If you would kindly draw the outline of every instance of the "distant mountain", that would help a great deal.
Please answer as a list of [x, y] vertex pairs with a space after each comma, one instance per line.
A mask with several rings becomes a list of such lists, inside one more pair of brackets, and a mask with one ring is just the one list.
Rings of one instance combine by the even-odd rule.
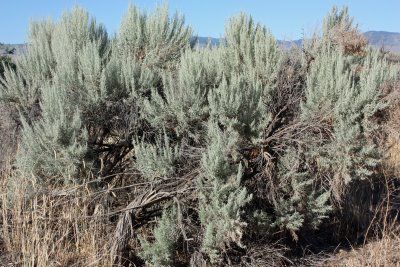
[[[377, 31], [369, 31], [364, 33], [364, 35], [372, 46], [379, 48], [383, 47], [386, 50], [399, 53], [400, 51], [400, 33], [395, 32]], [[0, 44], [0, 56], [3, 55], [8, 54], [12, 51], [14, 56], [21, 54], [26, 48], [26, 44]], [[208, 43], [212, 46], [216, 46], [221, 42], [221, 38], [205, 37], [192, 37], [198, 47], [205, 47]], [[294, 45], [297, 46], [301, 46], [303, 40], [299, 39], [298, 40], [288, 41], [282, 40], [278, 40], [278, 43], [285, 49], [289, 48]]]
[[[393, 32], [379, 31], [369, 31], [364, 33], [364, 35], [367, 39], [370, 45], [375, 46], [373, 47], [379, 48], [384, 47], [384, 49], [393, 52], [400, 52], [400, 33]], [[209, 43], [212, 45], [218, 45], [221, 39], [215, 38], [201, 37], [197, 37], [197, 43], [199, 47], [203, 47]], [[301, 46], [302, 42], [302, 39], [298, 39], [292, 41], [278, 40], [278, 43], [285, 49], [289, 48], [293, 45], [297, 46]]]
[[395, 32], [377, 31], [369, 31], [364, 33], [364, 35], [368, 40], [371, 45], [376, 47], [378, 48], [382, 47], [386, 50], [388, 50], [394, 52], [400, 52], [400, 33]]
[[195, 40], [196, 45], [200, 47], [204, 47], [209, 44], [212, 46], [215, 46], [219, 44], [220, 42], [220, 38], [206, 37], [193, 37], [194, 42]]
[[302, 39], [299, 39], [291, 41], [281, 40], [277, 40], [278, 43], [282, 48], [287, 49], [291, 48], [293, 46], [301, 46], [303, 41]]

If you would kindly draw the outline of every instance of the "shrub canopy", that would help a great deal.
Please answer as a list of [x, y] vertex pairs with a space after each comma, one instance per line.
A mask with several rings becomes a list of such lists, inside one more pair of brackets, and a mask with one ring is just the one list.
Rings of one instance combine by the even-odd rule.
[[[322, 35], [314, 37], [304, 44], [303, 52], [295, 48], [291, 52], [282, 50], [270, 32], [247, 15], [241, 13], [228, 21], [221, 44], [198, 49], [194, 44], [191, 29], [179, 14], [169, 17], [167, 8], [163, 5], [149, 15], [130, 5], [116, 36], [110, 37], [104, 27], [80, 7], [64, 13], [59, 21], [44, 21], [31, 23], [28, 50], [16, 61], [16, 69], [4, 64], [4, 78], [0, 78], [0, 99], [18, 111], [23, 137], [14, 163], [21, 174], [12, 178], [17, 180], [32, 177], [43, 187], [61, 187], [89, 182], [97, 191], [110, 185], [140, 184], [145, 186], [129, 189], [118, 195], [118, 203], [128, 199], [143, 206], [147, 215], [130, 215], [131, 209], [121, 216], [116, 236], [134, 236], [130, 229], [121, 233], [128, 222], [138, 227], [147, 228], [152, 235], [141, 236], [136, 253], [144, 260], [156, 266], [173, 265], [184, 242], [194, 249], [186, 251], [193, 264], [202, 260], [214, 264], [230, 261], [231, 253], [253, 246], [251, 237], [255, 234], [274, 239], [274, 233], [289, 234], [295, 241], [303, 231], [313, 231], [341, 209], [340, 202], [358, 181], [379, 179], [378, 168], [382, 156], [374, 137], [380, 126], [373, 117], [388, 104], [381, 96], [380, 87], [396, 78], [395, 68], [378, 52], [360, 43], [357, 53], [351, 53], [338, 38], [338, 31], [357, 31], [346, 9], [339, 11], [334, 8], [324, 20]], [[119, 253], [126, 247], [119, 237], [115, 244]], [[154, 217], [160, 218], [154, 223], [147, 223]]]

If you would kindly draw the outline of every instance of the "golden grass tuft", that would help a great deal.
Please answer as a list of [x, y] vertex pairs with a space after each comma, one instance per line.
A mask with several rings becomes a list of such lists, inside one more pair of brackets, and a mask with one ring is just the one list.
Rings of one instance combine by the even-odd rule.
[[360, 248], [354, 248], [349, 251], [342, 250], [330, 257], [317, 263], [316, 266], [329, 266], [333, 267], [346, 266], [353, 267], [376, 266], [400, 266], [400, 232], [397, 230], [391, 230], [382, 237], [365, 245]]
[[393, 176], [400, 177], [400, 82], [396, 82], [398, 83], [393, 86], [385, 86], [388, 87], [393, 87], [386, 90], [387, 97], [389, 101], [390, 105], [388, 110], [384, 128], [386, 137], [382, 146], [384, 153], [384, 161], [383, 163], [384, 167], [393, 172]]
[[29, 195], [27, 190], [31, 192], [36, 190], [35, 185], [27, 179], [21, 179], [17, 187], [12, 191], [7, 189], [10, 177], [14, 175], [9, 167], [2, 172], [0, 189], [1, 197], [1, 233], [0, 237], [3, 248], [3, 258], [0, 258], [0, 265], [19, 266], [112, 266], [108, 240], [112, 231], [108, 226], [107, 217], [103, 215], [102, 196], [93, 197], [88, 188], [73, 187], [64, 189], [60, 191], [50, 190], [46, 192], [39, 192]]

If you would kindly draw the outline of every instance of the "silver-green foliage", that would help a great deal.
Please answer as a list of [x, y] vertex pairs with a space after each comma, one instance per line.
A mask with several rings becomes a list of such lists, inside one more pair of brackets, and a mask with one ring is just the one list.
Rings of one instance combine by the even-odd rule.
[[368, 49], [365, 56], [356, 60], [352, 55], [344, 55], [341, 49], [332, 45], [326, 35], [336, 27], [351, 27], [352, 21], [348, 16], [346, 8], [338, 13], [335, 8], [326, 19], [324, 26], [324, 33], [321, 43], [320, 50], [317, 51], [306, 81], [305, 99], [301, 106], [301, 120], [319, 124], [323, 123], [331, 126], [329, 137], [319, 146], [312, 146], [308, 157], [316, 159], [321, 170], [329, 173], [331, 185], [334, 189], [335, 196], [339, 197], [344, 185], [354, 180], [363, 179], [370, 176], [379, 162], [380, 157], [379, 152], [370, 135], [377, 128], [371, 120], [372, 116], [379, 110], [385, 107], [385, 103], [380, 97], [380, 88], [383, 83], [392, 80], [396, 75], [395, 69], [375, 50]]
[[233, 165], [228, 161], [234, 151], [238, 136], [234, 131], [222, 132], [215, 123], [209, 123], [208, 130], [209, 145], [202, 159], [202, 168], [204, 172], [199, 182], [199, 214], [201, 223], [204, 229], [204, 234], [202, 244], [202, 249], [209, 257], [211, 262], [215, 263], [221, 260], [221, 253], [227, 249], [232, 242], [243, 247], [241, 240], [246, 224], [241, 217], [241, 209], [251, 200], [251, 196], [247, 191], [245, 187], [241, 186], [242, 170], [241, 165]]
[[327, 216], [331, 209], [329, 202], [330, 190], [322, 190], [318, 188], [315, 179], [308, 168], [307, 163], [302, 160], [299, 152], [289, 148], [284, 155], [279, 159], [277, 172], [279, 187], [280, 191], [273, 201], [276, 219], [270, 226], [290, 231], [293, 237], [297, 238], [296, 234], [302, 227], [306, 227], [316, 229]]
[[360, 74], [353, 72], [350, 64], [340, 52], [330, 50], [318, 56], [312, 66], [307, 78], [306, 99], [302, 106], [301, 113], [303, 120], [327, 121], [333, 124], [332, 140], [321, 147], [314, 147], [322, 166], [330, 169], [339, 180], [335, 182], [347, 184], [353, 179], [362, 179], [372, 174], [370, 169], [377, 165], [379, 157], [375, 146], [366, 138], [373, 129], [369, 119], [380, 109], [384, 108], [384, 103], [379, 98], [379, 85], [395, 76], [393, 70], [384, 60], [379, 58], [377, 52], [371, 52], [363, 61]]
[[255, 25], [251, 18], [242, 14], [230, 20], [226, 28], [225, 41], [222, 47], [224, 56], [220, 60], [221, 67], [224, 69], [222, 78], [219, 83], [208, 91], [209, 118], [208, 127], [208, 144], [202, 159], [202, 167], [203, 173], [199, 182], [199, 216], [204, 229], [202, 245], [203, 252], [208, 255], [212, 263], [220, 262], [222, 253], [228, 249], [232, 243], [243, 247], [241, 240], [247, 223], [242, 216], [243, 207], [250, 201], [252, 197], [241, 183], [242, 173], [242, 164], [238, 163], [237, 152], [244, 139], [255, 141], [262, 133], [268, 122], [270, 115], [267, 111], [267, 107], [270, 103], [270, 95], [275, 91], [275, 79], [280, 58], [276, 42], [266, 29], [259, 25]]
[[147, 180], [153, 181], [159, 179], [166, 179], [172, 176], [175, 171], [175, 167], [174, 167], [181, 156], [182, 151], [180, 149], [178, 145], [172, 146], [168, 137], [165, 133], [163, 138], [157, 138], [155, 144], [147, 143], [141, 141], [137, 141], [134, 145], [136, 159], [135, 164], [136, 167]]
[[[17, 157], [17, 167], [24, 173], [54, 184], [76, 181], [88, 159], [102, 163], [101, 153], [107, 153], [108, 164], [113, 165], [112, 150], [122, 157], [133, 155], [131, 164], [122, 164], [117, 167], [133, 166], [154, 186], [170, 182], [184, 173], [186, 183], [197, 174], [197, 181], [193, 202], [197, 201], [201, 235], [199, 248], [215, 264], [221, 261], [223, 253], [234, 244], [243, 247], [242, 237], [250, 218], [243, 216], [244, 208], [253, 198], [242, 182], [244, 150], [258, 146], [273, 116], [285, 116], [285, 110], [276, 115], [274, 99], [284, 102], [277, 80], [283, 56], [276, 41], [266, 28], [254, 22], [251, 17], [241, 14], [229, 20], [221, 46], [196, 50], [190, 46], [191, 28], [185, 26], [183, 17], [176, 15], [170, 18], [166, 6], [159, 7], [153, 14], [146, 14], [131, 6], [122, 20], [120, 28], [114, 39], [109, 39], [105, 30], [82, 9], [76, 8], [71, 13], [65, 13], [58, 22], [46, 21], [31, 24], [28, 50], [17, 62], [17, 71], [7, 67], [0, 83], [0, 98], [15, 105], [21, 114], [22, 127], [22, 141]], [[380, 99], [379, 87], [396, 76], [394, 68], [376, 51], [366, 50], [365, 58], [346, 55], [331, 40], [335, 30], [351, 30], [353, 26], [346, 9], [339, 12], [334, 8], [324, 22], [322, 37], [310, 49], [312, 56], [304, 85], [296, 85], [296, 98], [305, 90], [299, 110], [299, 126], [308, 126], [299, 133], [291, 127], [285, 128], [286, 118], [279, 118], [271, 128], [271, 140], [285, 139], [280, 151], [270, 151], [275, 149], [273, 142], [264, 142], [260, 150], [274, 155], [271, 179], [275, 186], [266, 189], [271, 195], [262, 197], [269, 209], [252, 211], [260, 225], [267, 230], [277, 228], [291, 232], [294, 237], [304, 228], [317, 228], [333, 208], [329, 200], [332, 192], [338, 196], [337, 185], [347, 185], [352, 181], [370, 177], [380, 158], [379, 152], [370, 135], [377, 128], [371, 117], [387, 104]], [[154, 242], [140, 238], [143, 259], [156, 266], [168, 266], [172, 264], [178, 238], [177, 218], [182, 215], [173, 210], [164, 212], [153, 232]], [[182, 165], [187, 162], [187, 166], [197, 168], [188, 174]], [[296, 132], [286, 138], [285, 132]], [[108, 110], [116, 110], [115, 114], [108, 114]], [[307, 129], [321, 129], [316, 135], [314, 131]]]
[[267, 120], [269, 114], [262, 114], [263, 120], [260, 114], [264, 112], [263, 106], [268, 104], [269, 96], [275, 89], [274, 83], [281, 56], [276, 42], [270, 33], [263, 26], [255, 25], [251, 17], [242, 14], [230, 21], [226, 29], [225, 40], [219, 47], [207, 47], [199, 51], [187, 51], [183, 53], [176, 75], [166, 74], [163, 80], [164, 89], [161, 95], [157, 90], [152, 90], [152, 98], [145, 103], [145, 117], [154, 125], [160, 125], [175, 129], [178, 134], [199, 129], [199, 122], [206, 120], [208, 116], [225, 116], [224, 123], [228, 126], [235, 125], [238, 131], [251, 137], [260, 135], [260, 129], [255, 129], [256, 124], [261, 128]]
[[27, 176], [33, 175], [39, 182], [56, 183], [74, 182], [77, 167], [82, 164], [86, 151], [87, 132], [83, 129], [79, 111], [73, 107], [69, 107], [66, 103], [68, 98], [65, 88], [52, 85], [42, 86], [42, 101], [41, 103], [42, 115], [41, 119], [30, 124], [24, 119], [22, 119], [23, 130], [21, 147], [17, 156], [17, 164], [20, 170], [24, 172]]
[[55, 62], [51, 47], [52, 33], [54, 30], [54, 23], [50, 21], [39, 22], [31, 23], [28, 39], [29, 43], [28, 50], [24, 56], [18, 58], [17, 60], [18, 72], [6, 67], [4, 74], [5, 78], [0, 83], [0, 99], [16, 104], [19, 109], [26, 114], [29, 113], [29, 109], [33, 106], [39, 95], [39, 86], [50, 78], [55, 66]]
[[[93, 85], [99, 78], [101, 53], [107, 44], [107, 36], [102, 26], [98, 26], [94, 20], [89, 18], [88, 13], [76, 7], [71, 13], [64, 13], [60, 21], [56, 23], [46, 22], [32, 24], [30, 36], [31, 42], [26, 53], [17, 63], [17, 71], [8, 70], [1, 91], [2, 98], [14, 103], [20, 111], [23, 124], [21, 150], [18, 154], [17, 161], [18, 165], [26, 174], [34, 176], [42, 181], [62, 182], [68, 180], [73, 180], [79, 165], [83, 163], [87, 145], [87, 134], [81, 119], [81, 112], [85, 103], [96, 95]], [[41, 113], [39, 118], [30, 115], [39, 101]]]
[[232, 18], [228, 23], [225, 30], [225, 42], [228, 52], [225, 64], [235, 73], [240, 73], [245, 74], [245, 77], [252, 79], [256, 78], [265, 88], [268, 91], [273, 89], [273, 82], [276, 77], [277, 71], [277, 67], [281, 57], [281, 53], [279, 49], [276, 41], [270, 32], [266, 28], [259, 24], [256, 24], [252, 18], [242, 13], [239, 15]]
[[262, 100], [262, 94], [263, 92], [261, 84], [256, 81], [246, 82], [246, 79], [241, 76], [233, 76], [229, 82], [224, 78], [220, 85], [209, 94], [210, 116], [216, 118], [225, 126], [229, 128], [232, 128], [239, 132], [242, 137], [258, 137], [266, 125], [264, 120], [265, 112], [264, 104]]
[[172, 210], [165, 210], [161, 218], [157, 223], [157, 225], [153, 231], [154, 241], [150, 242], [143, 237], [139, 237], [141, 247], [142, 251], [141, 251], [140, 255], [146, 262], [150, 263], [154, 266], [171, 266], [177, 240], [179, 237], [179, 232], [177, 224], [178, 212], [174, 207]]
[[122, 68], [120, 75], [122, 78], [122, 84], [127, 88], [131, 88], [135, 97], [139, 96], [144, 93], [148, 92], [161, 81], [162, 72], [167, 69], [173, 68], [178, 61], [182, 52], [190, 46], [190, 39], [192, 35], [192, 29], [186, 25], [183, 17], [176, 13], [171, 19], [168, 14], [168, 7], [165, 5], [159, 7], [152, 13], [148, 15], [142, 12], [134, 6], [130, 6], [122, 20], [115, 44], [113, 50], [113, 55], [116, 59], [116, 64], [121, 64]]
[[143, 61], [144, 65], [151, 66], [157, 68], [162, 68], [167, 67], [169, 63], [179, 59], [182, 50], [188, 47], [190, 38], [192, 34], [190, 27], [185, 26], [183, 17], [177, 14], [169, 18], [167, 6], [159, 6], [152, 14], [148, 15], [141, 12], [134, 6], [130, 6], [127, 13], [122, 20], [118, 35], [117, 44], [120, 52], [126, 56], [130, 56]]
[[356, 27], [353, 22], [354, 22], [354, 19], [349, 15], [347, 7], [344, 7], [339, 10], [335, 5], [326, 16], [324, 19], [322, 27], [323, 32], [322, 41], [325, 41], [330, 39], [336, 30], [346, 31], [350, 31]]
[[[69, 166], [65, 176], [73, 175], [72, 170], [77, 170], [77, 162], [82, 162], [84, 158], [84, 151], [87, 146], [87, 137], [83, 138], [80, 133], [86, 132], [85, 127], [90, 128], [91, 140], [100, 140], [105, 138], [94, 134], [110, 131], [100, 127], [110, 127], [110, 115], [97, 112], [105, 107], [118, 108], [125, 110], [136, 110], [131, 121], [138, 121], [140, 105], [143, 101], [141, 95], [156, 85], [161, 80], [161, 70], [173, 67], [180, 57], [181, 51], [188, 47], [191, 34], [190, 28], [184, 25], [183, 17], [176, 15], [170, 20], [166, 6], [158, 8], [152, 15], [144, 14], [134, 7], [130, 7], [121, 24], [120, 31], [114, 40], [110, 40], [103, 26], [98, 24], [82, 8], [75, 8], [70, 12], [64, 13], [58, 22], [47, 21], [32, 23], [29, 38], [29, 45], [26, 52], [17, 62], [17, 71], [9, 68], [5, 72], [5, 77], [0, 83], [0, 98], [15, 105], [19, 111], [24, 122], [22, 146], [25, 152], [20, 154], [28, 173], [55, 178], [62, 169], [54, 162], [59, 160], [64, 166]], [[49, 157], [40, 157], [29, 164], [28, 156], [46, 155], [46, 150], [56, 150], [57, 160], [46, 162]], [[137, 129], [123, 129], [122, 136], [118, 136], [118, 127], [110, 129], [116, 140], [132, 134]], [[70, 139], [68, 146], [58, 135], [65, 131], [66, 139]], [[52, 115], [44, 109], [49, 106], [57, 106]], [[124, 123], [125, 127], [137, 127], [137, 123]], [[49, 98], [47, 94], [50, 89], [57, 97]], [[116, 114], [115, 121], [122, 121]], [[63, 146], [65, 151], [59, 151]], [[65, 159], [59, 158], [65, 154]], [[40, 141], [41, 145], [34, 145]], [[55, 170], [50, 170], [53, 165]], [[124, 120], [127, 114], [123, 114]]]
[[213, 90], [209, 98], [211, 113], [213, 115], [221, 116], [221, 123], [232, 126], [245, 137], [257, 137], [262, 133], [262, 129], [268, 124], [271, 114], [267, 113], [268, 107], [271, 103], [271, 96], [277, 90], [275, 82], [277, 75], [278, 67], [281, 61], [282, 55], [279, 49], [276, 41], [267, 29], [259, 24], [254, 23], [253, 18], [244, 14], [240, 14], [229, 21], [226, 27], [225, 36], [226, 55], [223, 61], [226, 70], [224, 73], [226, 79], [223, 79], [216, 90]]
[[220, 82], [223, 70], [220, 61], [222, 58], [223, 49], [219, 48], [214, 49], [206, 48], [206, 49], [195, 51], [188, 50], [182, 54], [176, 75], [166, 74], [163, 79], [164, 89], [163, 93], [164, 97], [159, 94], [156, 90], [152, 90], [152, 96], [151, 100], [145, 102], [145, 117], [154, 125], [163, 125], [166, 127], [173, 127], [178, 134], [187, 132], [191, 132], [193, 128], [207, 118], [209, 110], [207, 100], [208, 91]]

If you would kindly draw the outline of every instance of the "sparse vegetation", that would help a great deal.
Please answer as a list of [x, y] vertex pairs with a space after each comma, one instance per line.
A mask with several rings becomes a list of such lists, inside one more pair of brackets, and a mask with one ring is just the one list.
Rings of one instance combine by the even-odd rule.
[[117, 36], [110, 37], [104, 27], [80, 7], [64, 13], [59, 21], [32, 22], [27, 51], [17, 59], [15, 65], [3, 64], [4, 72], [0, 78], [0, 100], [6, 112], [0, 122], [0, 132], [12, 132], [17, 142], [0, 146], [9, 155], [1, 161], [1, 210], [0, 261], [13, 265], [38, 266], [276, 266], [303, 264], [337, 264], [332, 257], [319, 258], [321, 254], [364, 244], [365, 248], [355, 252], [370, 257], [339, 261], [339, 265], [398, 264], [399, 259], [388, 251], [384, 260], [372, 259], [374, 246], [394, 250], [397, 245], [397, 191], [400, 187], [398, 158], [399, 136], [399, 65], [394, 56], [369, 47], [346, 9], [333, 8], [325, 18], [321, 32], [306, 40], [301, 48], [282, 50], [268, 29], [254, 21], [251, 16], [241, 14], [229, 20], [221, 44], [199, 48], [194, 45], [191, 29], [179, 14], [169, 17], [167, 7], [162, 6], [147, 15], [132, 5], [123, 18]]

